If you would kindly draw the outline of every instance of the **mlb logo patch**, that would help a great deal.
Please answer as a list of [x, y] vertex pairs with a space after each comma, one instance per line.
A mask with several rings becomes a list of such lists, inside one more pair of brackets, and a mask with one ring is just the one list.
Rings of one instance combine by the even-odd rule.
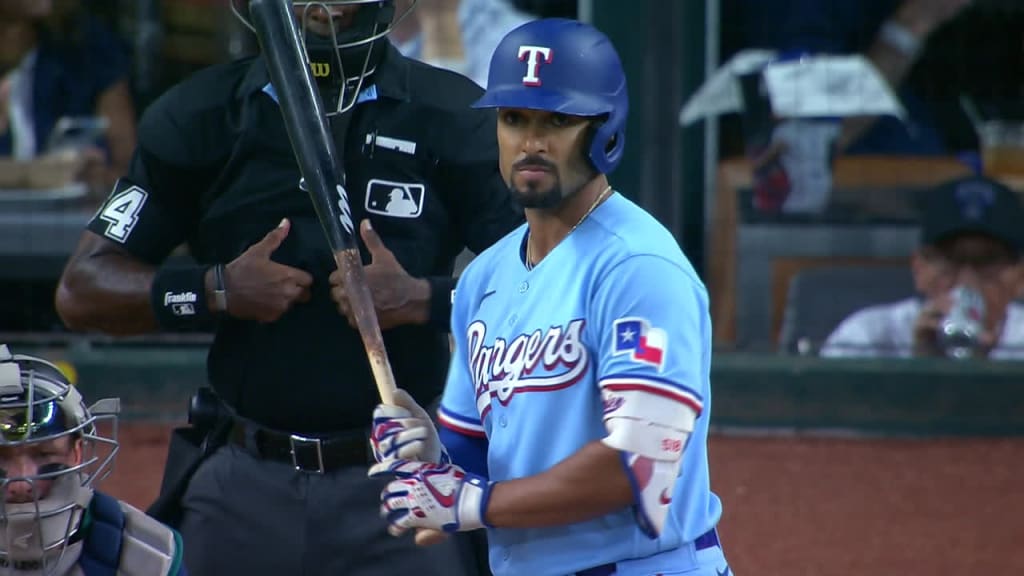
[[613, 355], [629, 354], [632, 360], [654, 366], [661, 370], [667, 345], [667, 333], [661, 329], [652, 327], [646, 319], [633, 317], [617, 319], [613, 325], [614, 336], [613, 345]]
[[373, 179], [368, 182], [365, 197], [365, 209], [371, 213], [387, 216], [403, 218], [418, 218], [422, 212], [425, 193], [425, 185], [417, 183], [405, 183]]

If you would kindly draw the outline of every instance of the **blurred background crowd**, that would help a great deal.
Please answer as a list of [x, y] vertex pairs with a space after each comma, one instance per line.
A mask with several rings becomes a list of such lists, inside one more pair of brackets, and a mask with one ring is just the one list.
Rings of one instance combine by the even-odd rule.
[[[716, 345], [721, 352], [840, 356], [1024, 358], [1021, 196], [1024, 192], [1024, 3], [1013, 0], [698, 0], [618, 2], [599, 0], [422, 0], [390, 37], [404, 54], [459, 71], [483, 85], [490, 53], [504, 33], [530, 18], [557, 16], [591, 20], [613, 37], [626, 61], [633, 107], [628, 157], [611, 181], [669, 225], [703, 276], [711, 294]], [[257, 43], [220, 0], [0, 0], [0, 330], [6, 341], [62, 342], [70, 339], [53, 310], [53, 288], [76, 237], [131, 158], [138, 116], [162, 92], [201, 67], [254, 54]], [[695, 100], [701, 90], [711, 90], [713, 106], [701, 108]], [[676, 121], [687, 104], [695, 106], [686, 121]]]

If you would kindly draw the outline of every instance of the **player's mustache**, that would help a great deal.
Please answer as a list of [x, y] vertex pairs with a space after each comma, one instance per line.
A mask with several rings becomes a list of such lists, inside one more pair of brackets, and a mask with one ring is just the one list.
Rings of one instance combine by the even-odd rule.
[[513, 164], [513, 170], [521, 170], [525, 168], [534, 169], [541, 168], [552, 172], [556, 172], [557, 167], [551, 162], [540, 156], [532, 155], [534, 156], [528, 156]]

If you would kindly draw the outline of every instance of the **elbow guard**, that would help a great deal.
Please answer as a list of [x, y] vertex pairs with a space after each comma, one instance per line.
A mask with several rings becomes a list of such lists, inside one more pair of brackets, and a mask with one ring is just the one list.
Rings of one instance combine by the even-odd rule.
[[601, 442], [621, 452], [624, 467], [633, 488], [636, 519], [642, 531], [651, 538], [657, 538], [663, 527], [669, 509], [682, 455], [698, 414], [695, 407], [646, 390], [611, 391], [602, 386], [602, 397], [605, 406], [604, 423], [609, 433]]

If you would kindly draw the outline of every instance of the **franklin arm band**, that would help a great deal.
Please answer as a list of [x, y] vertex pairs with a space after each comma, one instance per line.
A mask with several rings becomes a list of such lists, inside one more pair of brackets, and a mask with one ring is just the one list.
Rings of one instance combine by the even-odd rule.
[[154, 277], [151, 289], [150, 300], [156, 319], [161, 329], [172, 331], [181, 331], [204, 328], [211, 325], [212, 314], [208, 307], [205, 286], [205, 275], [209, 266], [161, 267]]

